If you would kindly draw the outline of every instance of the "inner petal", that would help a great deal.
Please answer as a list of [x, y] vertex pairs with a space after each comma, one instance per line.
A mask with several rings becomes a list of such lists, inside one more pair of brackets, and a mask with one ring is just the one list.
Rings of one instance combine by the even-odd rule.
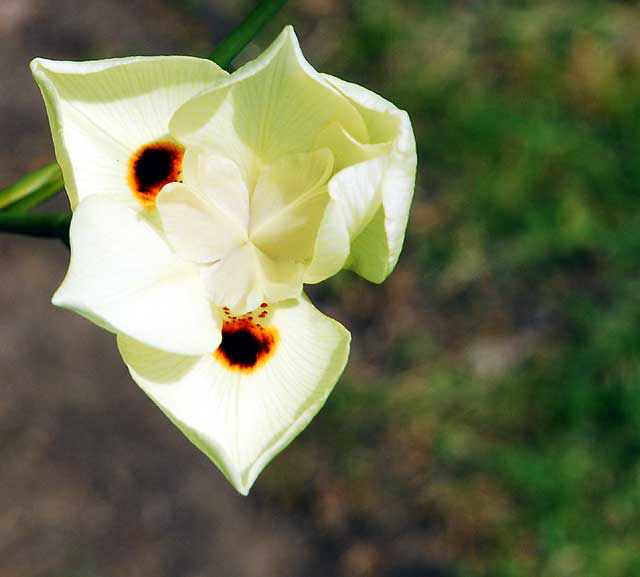
[[195, 189], [206, 199], [238, 226], [246, 231], [248, 227], [249, 217], [249, 199], [248, 176], [237, 162], [228, 157], [195, 147], [189, 147], [184, 159], [184, 183]]
[[316, 134], [331, 121], [337, 121], [359, 140], [367, 142], [367, 129], [360, 114], [350, 102], [336, 90], [304, 60], [298, 43], [292, 30], [287, 28], [260, 57], [244, 66], [225, 81], [220, 82], [189, 101], [178, 110], [171, 120], [170, 132], [189, 144], [209, 142], [213, 147], [236, 151], [246, 146], [253, 150], [267, 164], [284, 155], [310, 150]]
[[349, 166], [386, 154], [391, 150], [391, 143], [387, 142], [375, 144], [365, 144], [358, 141], [342, 126], [336, 122], [332, 122], [316, 135], [315, 146], [328, 148], [333, 152], [335, 161], [333, 169], [334, 174]]
[[259, 310], [240, 316], [233, 316], [228, 306], [223, 309], [225, 317], [222, 330], [222, 340], [218, 348], [212, 356], [228, 369], [246, 373], [251, 373], [264, 364], [274, 355], [279, 339], [279, 335], [275, 326], [266, 324], [269, 312], [267, 303], [262, 303]]
[[319, 190], [317, 194], [310, 196], [301, 202], [293, 204], [285, 211], [278, 214], [264, 224], [251, 238], [264, 254], [275, 260], [292, 260], [298, 262], [309, 262], [312, 258], [319, 227], [329, 199], [328, 190], [324, 188]]
[[136, 199], [146, 208], [154, 208], [156, 196], [165, 185], [171, 182], [180, 182], [182, 175], [182, 163], [184, 155], [184, 148], [176, 142], [168, 140], [161, 140], [143, 145], [130, 157], [128, 171], [128, 183]]
[[266, 166], [257, 179], [254, 192], [251, 197], [251, 230], [254, 234], [267, 222], [290, 209], [324, 187], [333, 172], [333, 155], [327, 147], [308, 153], [295, 154], [284, 156]]
[[207, 288], [213, 302], [219, 306], [229, 306], [240, 314], [256, 309], [263, 300], [274, 302], [298, 296], [302, 289], [303, 265], [292, 261], [275, 261], [267, 256], [249, 241], [243, 245], [232, 250], [222, 259], [206, 267], [203, 271]]
[[232, 219], [215, 204], [197, 190], [180, 183], [171, 183], [162, 189], [157, 199], [157, 208], [165, 235], [175, 252], [183, 259], [201, 263], [209, 263], [223, 257], [235, 247], [241, 245], [246, 239], [246, 234], [236, 220]]
[[258, 179], [251, 201], [251, 220], [250, 235], [252, 240], [268, 256], [277, 260], [307, 261], [311, 259], [319, 225], [328, 199], [326, 184], [332, 173], [333, 163], [333, 155], [326, 147], [312, 152], [285, 156], [265, 168]]

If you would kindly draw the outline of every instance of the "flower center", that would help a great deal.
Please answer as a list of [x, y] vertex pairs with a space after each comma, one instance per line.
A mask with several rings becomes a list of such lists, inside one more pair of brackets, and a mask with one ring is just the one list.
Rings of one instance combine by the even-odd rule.
[[144, 145], [130, 158], [128, 176], [129, 184], [137, 200], [146, 208], [151, 208], [155, 206], [155, 199], [163, 186], [171, 182], [181, 181], [182, 163], [185, 148], [172, 141], [158, 141]]
[[[251, 372], [264, 363], [273, 355], [277, 344], [278, 336], [277, 330], [272, 326], [264, 326], [260, 323], [253, 322], [254, 318], [253, 313], [248, 313], [240, 317], [232, 316], [229, 309], [224, 307], [225, 318], [222, 330], [222, 342], [214, 354], [214, 358], [229, 368], [243, 372]], [[269, 314], [266, 303], [263, 303], [261, 312], [256, 316], [261, 319], [265, 319]]]

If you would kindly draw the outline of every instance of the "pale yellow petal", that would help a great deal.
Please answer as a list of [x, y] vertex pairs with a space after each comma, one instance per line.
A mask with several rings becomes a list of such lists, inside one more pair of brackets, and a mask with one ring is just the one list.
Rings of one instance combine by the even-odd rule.
[[240, 493], [247, 494], [258, 475], [271, 459], [292, 441], [321, 408], [343, 370], [348, 356], [350, 335], [342, 325], [322, 314], [302, 298], [268, 306], [258, 328], [256, 319], [231, 321], [223, 332], [223, 340], [217, 353], [197, 358], [176, 356], [152, 349], [127, 338], [119, 338], [119, 349], [135, 381], [196, 446], [206, 453]]

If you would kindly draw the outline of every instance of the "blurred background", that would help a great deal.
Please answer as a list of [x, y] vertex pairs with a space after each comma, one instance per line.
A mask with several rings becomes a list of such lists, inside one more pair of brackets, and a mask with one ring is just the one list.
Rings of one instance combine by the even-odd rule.
[[[112, 336], [48, 302], [67, 269], [68, 251], [58, 242], [0, 235], [0, 577], [328, 577], [632, 577], [640, 575], [640, 29], [640, 9], [635, 2], [590, 1], [294, 0], [235, 63], [256, 56], [288, 22], [295, 26], [308, 59], [318, 69], [367, 86], [410, 112], [419, 146], [418, 183], [404, 251], [395, 273], [380, 287], [346, 272], [309, 291], [317, 306], [352, 329], [354, 349], [346, 372], [316, 420], [261, 475], [248, 499], [236, 494], [212, 465], [177, 432], [128, 377]], [[0, 186], [54, 159], [44, 106], [26, 65], [33, 56], [76, 60], [138, 54], [205, 54], [237, 24], [254, 2], [235, 0], [0, 0], [0, 135]], [[63, 194], [46, 208], [67, 209]]]

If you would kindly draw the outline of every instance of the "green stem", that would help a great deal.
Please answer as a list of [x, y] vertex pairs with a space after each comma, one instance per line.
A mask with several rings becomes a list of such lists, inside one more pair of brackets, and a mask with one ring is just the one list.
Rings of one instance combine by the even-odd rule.
[[17, 213], [0, 211], [0, 231], [39, 237], [59, 238], [65, 245], [69, 246], [69, 227], [72, 215], [64, 213]]
[[243, 49], [272, 18], [286, 4], [287, 0], [262, 0], [256, 6], [250, 14], [245, 19], [223, 42], [219, 44], [208, 57], [223, 68], [227, 68], [233, 60]]

